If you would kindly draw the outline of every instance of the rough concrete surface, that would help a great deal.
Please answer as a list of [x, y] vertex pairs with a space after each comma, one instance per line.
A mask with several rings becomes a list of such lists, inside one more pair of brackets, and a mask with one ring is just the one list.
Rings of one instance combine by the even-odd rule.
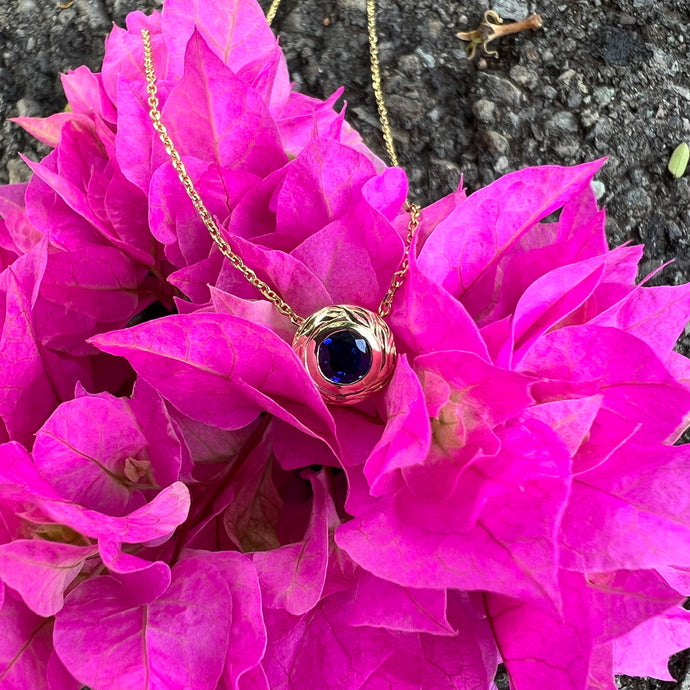
[[[384, 88], [401, 163], [409, 175], [412, 199], [425, 204], [453, 190], [462, 174], [469, 192], [509, 171], [536, 164], [573, 164], [604, 156], [609, 159], [596, 184], [597, 195], [608, 210], [608, 236], [613, 247], [630, 240], [645, 245], [642, 276], [671, 261], [652, 281], [673, 285], [690, 280], [690, 174], [675, 180], [666, 169], [672, 150], [683, 141], [690, 142], [690, 1], [681, 0], [544, 0], [542, 5], [528, 0], [476, 0], [378, 0], [380, 51]], [[17, 153], [36, 160], [47, 151], [5, 119], [17, 115], [48, 115], [65, 107], [57, 73], [85, 64], [97, 71], [102, 57], [103, 40], [112, 22], [123, 24], [128, 11], [160, 7], [158, 0], [33, 0], [5, 0], [0, 5], [0, 184], [24, 179], [29, 172]], [[384, 155], [370, 81], [364, 0], [284, 0], [275, 22], [298, 89], [323, 98], [344, 84], [350, 122], [359, 129], [370, 146]], [[543, 28], [506, 37], [492, 43], [500, 56], [482, 55], [470, 62], [456, 33], [477, 27], [485, 10], [494, 7], [507, 22], [538, 12], [543, 18]], [[687, 688], [688, 655], [680, 655], [671, 667], [678, 684], [621, 677], [620, 686], [629, 690]], [[690, 352], [690, 338], [685, 337], [681, 349]]]

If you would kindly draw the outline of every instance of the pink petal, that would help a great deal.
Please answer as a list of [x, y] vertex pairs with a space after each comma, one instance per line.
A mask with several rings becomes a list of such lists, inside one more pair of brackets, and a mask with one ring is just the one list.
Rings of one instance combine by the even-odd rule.
[[390, 318], [390, 323], [397, 339], [403, 343], [415, 354], [424, 354], [447, 350], [460, 350], [471, 352], [488, 361], [489, 357], [486, 345], [473, 320], [459, 301], [454, 298], [442, 287], [428, 278], [419, 268], [415, 257], [411, 254], [409, 271], [405, 281], [396, 295]]
[[165, 40], [171, 53], [169, 69], [178, 74], [182, 72], [182, 60], [185, 48], [196, 30], [210, 47], [217, 58], [221, 60], [236, 73], [259, 58], [266, 61], [266, 55], [272, 52], [276, 45], [276, 39], [268, 26], [263, 12], [257, 3], [219, 0], [174, 0], [165, 4], [161, 26]]
[[117, 114], [114, 106], [104, 89], [102, 74], [93, 73], [85, 66], [80, 66], [75, 70], [71, 70], [66, 74], [61, 74], [61, 82], [71, 109], [75, 113], [82, 113], [88, 115], [99, 115], [112, 124], [117, 121]]
[[55, 648], [66, 668], [82, 682], [95, 687], [106, 686], [115, 690], [127, 690], [133, 687], [146, 687], [152, 690], [214, 690], [221, 675], [228, 643], [231, 613], [229, 584], [217, 569], [207, 567], [204, 559], [188, 558], [174, 566], [172, 585], [160, 598], [148, 605], [138, 605], [129, 601], [126, 592], [113, 577], [106, 576], [88, 580], [77, 587], [67, 598], [65, 606], [56, 618], [54, 637]]
[[563, 615], [538, 609], [531, 605], [505, 596], [490, 594], [486, 595], [487, 609], [502, 658], [507, 668], [513, 690], [532, 690], [536, 688], [547, 690], [585, 690], [593, 644], [586, 618], [588, 599], [582, 574], [561, 572], [560, 587], [564, 602]]
[[577, 476], [573, 484], [573, 494], [564, 517], [562, 536], [562, 561], [565, 567], [586, 571], [604, 571], [622, 568], [637, 569], [671, 565], [687, 568], [690, 564], [684, 554], [690, 553], [690, 502], [682, 489], [682, 479], [690, 468], [690, 453], [686, 446], [646, 447], [627, 443], [599, 466]]
[[6, 249], [18, 254], [28, 253], [41, 239], [42, 235], [30, 222], [26, 211], [25, 197], [28, 186], [27, 182], [17, 184], [0, 186], [0, 214], [5, 222], [5, 230], [0, 243]]
[[47, 686], [48, 690], [81, 690], [83, 685], [74, 679], [64, 666], [53, 649], [53, 651], [50, 656], [47, 667]]
[[124, 517], [112, 517], [52, 498], [38, 499], [39, 505], [54, 522], [69, 526], [85, 536], [97, 539], [114, 539], [124, 543], [137, 544], [170, 537], [174, 531], [186, 518], [190, 504], [189, 492], [186, 486], [179, 481], [162, 490], [152, 501]]
[[335, 594], [321, 601], [313, 612], [302, 617], [296, 617], [279, 610], [266, 610], [265, 617], [268, 634], [268, 642], [264, 665], [271, 689], [305, 688], [325, 688], [332, 687], [334, 677], [342, 688], [357, 688], [366, 687], [366, 680], [391, 656], [393, 637], [391, 633], [377, 628], [348, 626], [345, 620], [347, 594]]
[[679, 607], [661, 616], [655, 617], [643, 623], [627, 635], [613, 642], [613, 663], [615, 672], [638, 676], [649, 676], [662, 680], [674, 681], [668, 670], [668, 661], [670, 656], [690, 646], [690, 613]]
[[[258, 668], [266, 649], [266, 630], [264, 625], [260, 589], [256, 569], [248, 557], [236, 552], [203, 553], [203, 558], [225, 578], [226, 582], [230, 583], [232, 617], [225, 669], [223, 673], [223, 680], [228, 690], [234, 690], [245, 685], [241, 682], [248, 676], [252, 676], [254, 670]], [[201, 557], [203, 552], [190, 552]]]
[[114, 247], [92, 245], [84, 249], [50, 252], [35, 311], [37, 328], [43, 344], [77, 355], [93, 354], [94, 349], [85, 343], [85, 339], [100, 331], [124, 326], [137, 311], [140, 303], [137, 295], [139, 284], [137, 272], [131, 261]]
[[[149, 194], [149, 219], [153, 235], [166, 246], [166, 256], [176, 267], [190, 265], [206, 258], [213, 244], [213, 240], [187, 195], [177, 173], [170, 163], [165, 163], [153, 174]], [[227, 170], [195, 158], [186, 157], [184, 163], [191, 178], [206, 207], [212, 215], [222, 221], [227, 218], [242, 196], [259, 181], [257, 176], [242, 170]]]
[[84, 565], [85, 559], [97, 552], [97, 547], [79, 546], [39, 540], [26, 540], [20, 539], [0, 546], [0, 579], [19, 593], [27, 606], [38, 615], [44, 617], [55, 615], [62, 607], [64, 600], [63, 596], [66, 589], [77, 576]]
[[162, 110], [163, 119], [181, 155], [195, 155], [204, 150], [212, 161], [226, 167], [237, 168], [262, 176], [280, 167], [287, 161], [277, 128], [261, 96], [239, 79], [216, 57], [200, 34], [195, 32], [187, 45], [184, 76], [172, 89]]
[[324, 138], [319, 138], [311, 141], [298, 158], [292, 161], [288, 167], [283, 184], [278, 195], [276, 230], [297, 244], [325, 226], [344, 215], [359, 202], [362, 187], [376, 172], [373, 165], [365, 156], [345, 146]]
[[476, 192], [463, 203], [438, 227], [427, 241], [419, 257], [420, 267], [433, 280], [442, 285], [455, 297], [459, 297], [512, 246], [535, 223], [560, 207], [587, 185], [603, 161], [599, 161], [570, 168], [551, 166], [532, 168], [506, 175], [487, 187]]
[[[532, 422], [511, 428], [504, 437], [502, 454], [496, 459], [488, 458], [476, 471], [460, 475], [456, 492], [446, 501], [424, 501], [403, 490], [394, 499], [388, 497], [371, 503], [370, 511], [340, 526], [336, 532], [336, 543], [360, 565], [379, 577], [404, 586], [428, 588], [451, 588], [497, 591], [535, 601], [543, 605], [559, 601], [556, 580], [556, 538], [563, 509], [569, 493], [569, 455], [553, 432]], [[476, 492], [486, 486], [483, 495]], [[492, 478], [487, 487], [487, 476]]]
[[227, 429], [240, 428], [250, 423], [263, 410], [267, 410], [303, 431], [329, 442], [333, 437], [333, 422], [323, 401], [291, 348], [267, 329], [227, 315], [202, 313], [190, 315], [173, 315], [118, 332], [98, 336], [91, 341], [105, 351], [127, 358], [134, 368], [168, 400], [184, 413], [197, 420]]
[[538, 419], [545, 423], [558, 434], [566, 446], [570, 454], [574, 455], [589, 435], [593, 423], [602, 405], [602, 395], [596, 395], [588, 397], [569, 400], [562, 400], [536, 405], [526, 410], [524, 417], [530, 419]]
[[151, 562], [134, 555], [124, 552], [120, 543], [112, 539], [99, 539], [98, 551], [104, 564], [126, 591], [129, 603], [144, 604], [149, 604], [160, 597], [169, 588], [171, 581], [171, 570], [167, 563], [160, 561]]
[[[162, 164], [170, 161], [159, 140], [150, 120], [144, 76], [142, 72], [136, 80], [120, 76], [117, 83], [116, 98], [119, 122], [127, 122], [126, 127], [119, 127], [116, 134], [116, 151], [117, 163], [126, 179], [146, 193], [153, 174]], [[170, 84], [165, 81], [158, 81], [158, 97], [163, 104], [170, 91]], [[140, 52], [137, 70], [143, 66], [143, 48], [140, 36], [133, 36], [139, 46], [135, 49]], [[154, 59], [156, 66], [161, 64], [161, 54], [154, 47]], [[117, 26], [110, 35], [109, 41], [117, 34]], [[105, 79], [108, 50], [103, 67]], [[132, 61], [138, 58], [132, 56]]]
[[148, 384], [142, 379], [138, 379], [135, 383], [129, 406], [137, 425], [145, 435], [147, 443], [147, 452], [145, 458], [150, 464], [153, 479], [159, 487], [167, 486], [178, 480], [185, 459], [185, 450], [169, 413], [161, 396]]
[[[9, 437], [30, 445], [34, 434], [59, 401], [53, 384], [46, 371], [37, 339], [35, 319], [31, 304], [31, 294], [40, 278], [31, 271], [26, 261], [18, 260], [13, 267], [6, 268], [0, 276], [0, 293], [4, 292], [5, 311], [2, 332], [0, 336], [0, 358], [5, 363], [0, 372], [0, 439], [5, 440]], [[18, 381], [22, 382], [21, 388], [16, 385]]]
[[662, 360], [671, 352], [679, 336], [690, 318], [690, 285], [674, 286], [638, 287], [630, 293], [629, 297], [614, 305], [591, 321], [592, 324], [614, 327], [629, 332], [650, 345]]
[[402, 257], [402, 243], [390, 223], [379, 213], [364, 202], [360, 202], [351, 212], [329, 224], [306, 239], [290, 254], [307, 266], [320, 280], [336, 304], [356, 304], [375, 311], [388, 289], [392, 275], [397, 269]]
[[399, 586], [376, 577], [360, 569], [353, 601], [346, 607], [346, 617], [349, 625], [358, 626], [369, 626], [405, 632], [427, 632], [434, 635], [453, 636], [457, 634], [446, 618], [447, 595], [445, 590], [419, 589]]
[[50, 621], [34, 614], [21, 602], [8, 593], [0, 610], [0, 628], [3, 633], [0, 637], [0, 681], [4, 690], [24, 690], [28, 687], [42, 689], [45, 685], [47, 662], [51, 651], [51, 636]]
[[300, 543], [291, 544], [269, 551], [255, 553], [253, 558], [259, 577], [265, 606], [274, 609], [283, 609], [293, 615], [300, 615], [306, 613], [314, 607], [320, 599], [325, 581], [328, 561], [329, 527], [337, 518], [331, 497], [326, 493], [324, 472], [319, 475], [313, 475], [309, 477], [314, 493], [311, 518], [303, 539]]
[[23, 117], [13, 118], [12, 120], [35, 138], [50, 147], [55, 148], [59, 143], [63, 129], [67, 123], [78, 122], [87, 127], [91, 125], [89, 118], [84, 115], [75, 114], [74, 112], [61, 112], [44, 118], [32, 117]]
[[532, 394], [541, 401], [601, 393], [603, 397], [603, 407], [640, 426], [635, 441], [643, 444], [673, 441], [678, 437], [687, 424], [686, 417], [690, 411], [690, 395], [686, 389], [674, 381], [650, 347], [636, 337], [616, 329], [593, 326], [563, 328], [549, 333], [540, 338], [519, 365], [520, 371], [547, 379], [534, 384]]
[[423, 463], [431, 445], [431, 427], [422, 389], [419, 380], [410, 367], [405, 356], [398, 358], [394, 375], [385, 392], [385, 400], [387, 421], [382, 436], [369, 456], [364, 467], [364, 474], [370, 485], [372, 495], [376, 496], [391, 492], [399, 479], [396, 470], [412, 465]]
[[129, 506], [132, 493], [139, 494], [125, 476], [127, 462], [144, 456], [147, 444], [146, 438], [135, 424], [125, 400], [102, 394], [69, 401], [60, 405], [37, 433], [33, 456], [36, 467], [58, 492], [67, 499], [88, 508], [113, 515], [123, 515]]

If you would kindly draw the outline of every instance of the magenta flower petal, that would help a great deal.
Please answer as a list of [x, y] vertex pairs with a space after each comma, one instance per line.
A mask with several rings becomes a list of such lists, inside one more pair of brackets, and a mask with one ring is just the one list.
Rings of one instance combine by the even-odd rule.
[[402, 242], [390, 223], [365, 202], [361, 202], [344, 216], [311, 235], [291, 253], [319, 278], [335, 303], [353, 303], [375, 311], [390, 285], [390, 276], [396, 271], [402, 256]]
[[43, 344], [57, 350], [61, 350], [78, 355], [94, 354], [94, 349], [84, 342], [86, 338], [100, 331], [124, 326], [136, 312], [141, 302], [137, 295], [139, 282], [137, 272], [131, 261], [115, 248], [101, 245], [93, 245], [78, 250], [50, 252], [35, 311], [37, 328]]
[[292, 157], [296, 157], [312, 139], [324, 136], [338, 141], [361, 153], [371, 161], [378, 172], [385, 170], [385, 164], [369, 149], [364, 144], [360, 135], [344, 119], [344, 106], [339, 113], [334, 110], [335, 104], [342, 95], [343, 89], [339, 88], [325, 101], [312, 98], [294, 91], [290, 93], [288, 99], [277, 118], [277, 122], [285, 151]]
[[[65, 666], [80, 682], [96, 687], [109, 687], [117, 690], [134, 687], [149, 687], [153, 690], [214, 690], [223, 670], [231, 620], [230, 591], [227, 582], [218, 570], [208, 567], [205, 560], [192, 557], [182, 561], [174, 567], [172, 585], [155, 601], [145, 606], [130, 602], [125, 588], [109, 575], [83, 582], [67, 597], [65, 606], [56, 618], [54, 637], [55, 648]], [[100, 659], [98, 664], [93, 663], [94, 658]]]
[[503, 660], [506, 665], [514, 690], [531, 690], [537, 687], [547, 690], [559, 690], [563, 688], [586, 688], [589, 668], [589, 659], [594, 646], [593, 637], [587, 625], [582, 625], [581, 620], [587, 616], [588, 597], [584, 589], [583, 575], [575, 573], [562, 573], [560, 585], [564, 614], [545, 611], [529, 604], [498, 595], [487, 595], [487, 608]]
[[[121, 104], [118, 91], [118, 82], [123, 81], [134, 82], [144, 78], [143, 51], [140, 30], [147, 27], [152, 33], [152, 42], [157, 56], [162, 49], [167, 58], [167, 49], [160, 35], [161, 25], [160, 13], [156, 12], [147, 17], [142, 12], [136, 12], [129, 15], [127, 24], [129, 31], [115, 25], [106, 40], [106, 48], [102, 68], [102, 77], [103, 87], [108, 97], [116, 106], [119, 118], [121, 114], [120, 110]], [[168, 64], [166, 59], [162, 59], [162, 65]]]
[[45, 118], [31, 117], [19, 117], [11, 119], [14, 123], [22, 127], [25, 131], [38, 140], [50, 147], [55, 148], [59, 143], [63, 129], [68, 123], [77, 122], [88, 128], [93, 125], [88, 117], [71, 112], [63, 112], [54, 114]]
[[35, 465], [41, 473], [62, 496], [87, 508], [113, 515], [124, 515], [133, 497], [135, 504], [140, 504], [137, 491], [132, 489], [140, 480], [138, 476], [143, 457], [147, 446], [146, 438], [133, 422], [125, 401], [101, 394], [100, 396], [86, 396], [62, 404], [37, 433], [33, 454]]
[[593, 293], [603, 278], [605, 267], [605, 259], [609, 259], [611, 255], [604, 256], [573, 264], [552, 271], [536, 281], [526, 289], [516, 306], [513, 316], [511, 338], [496, 362], [510, 368], [515, 367], [531, 346], [541, 335], [576, 311]]
[[326, 490], [324, 477], [313, 475], [308, 477], [314, 492], [314, 497], [310, 521], [303, 539], [300, 543], [291, 544], [269, 551], [259, 552], [254, 555], [253, 560], [258, 572], [265, 607], [273, 609], [283, 609], [289, 613], [297, 616], [308, 612], [318, 603], [325, 583], [328, 561], [329, 539], [329, 530], [337, 519], [332, 501]]
[[630, 295], [593, 319], [591, 324], [619, 328], [634, 335], [650, 345], [663, 361], [666, 355], [670, 354], [690, 315], [690, 285], [676, 286], [637, 287]]
[[507, 175], [471, 196], [441, 224], [427, 241], [419, 257], [420, 266], [425, 273], [456, 297], [461, 297], [490, 266], [495, 265], [505, 252], [534, 224], [562, 205], [587, 185], [603, 160], [570, 168], [548, 166], [528, 169]]
[[268, 642], [264, 665], [270, 688], [291, 687], [312, 687], [327, 688], [335, 677], [343, 688], [362, 688], [366, 681], [392, 654], [393, 634], [379, 628], [348, 626], [346, 620], [346, 596], [336, 594], [321, 601], [313, 612], [303, 617], [293, 616], [283, 611], [266, 609], [265, 617], [268, 633]]
[[545, 423], [558, 434], [571, 455], [574, 455], [585, 441], [591, 439], [591, 428], [602, 406], [603, 396], [599, 395], [594, 395], [587, 397], [553, 401], [534, 406], [525, 411], [524, 417], [528, 419], [537, 419]]
[[[116, 91], [118, 119], [127, 123], [127, 127], [119, 127], [116, 134], [116, 152], [118, 164], [125, 178], [143, 192], [148, 190], [152, 175], [158, 168], [169, 160], [152, 127], [148, 111], [147, 96], [143, 70], [135, 80], [120, 76]], [[132, 64], [143, 65], [143, 49], [140, 36], [132, 36], [136, 41], [134, 49], [139, 54], [132, 59]], [[158, 84], [159, 97], [163, 103], [170, 86], [163, 81]], [[160, 50], [155, 50], [155, 60], [162, 63]], [[106, 76], [106, 65], [104, 61], [104, 79]], [[116, 29], [111, 38], [115, 35]]]
[[183, 522], [187, 514], [189, 506], [189, 492], [185, 485], [179, 481], [162, 490], [152, 501], [124, 517], [112, 517], [53, 499], [44, 499], [39, 501], [40, 506], [55, 522], [68, 525], [84, 535], [93, 538], [114, 538], [125, 543], [141, 543], [169, 537], [177, 526]]
[[445, 590], [416, 589], [408, 587], [402, 587], [376, 577], [365, 571], [360, 571], [353, 600], [346, 610], [347, 621], [350, 626], [369, 626], [405, 632], [427, 632], [434, 635], [455, 636], [457, 632], [446, 618], [447, 596]]
[[[471, 465], [467, 471], [469, 478], [459, 483], [456, 491], [445, 501], [422, 500], [403, 490], [394, 499], [386, 498], [372, 503], [368, 512], [340, 526], [335, 535], [336, 543], [360, 565], [379, 577], [401, 585], [414, 587], [423, 582], [431, 588], [453, 588], [514, 593], [545, 606], [559, 601], [556, 577], [556, 545], [554, 541], [560, 525], [560, 516], [569, 493], [569, 455], [557, 437], [545, 427], [533, 423], [510, 429], [502, 440], [503, 451], [499, 459], [488, 458], [474, 471]], [[485, 478], [493, 475], [493, 484], [486, 485]], [[478, 487], [483, 487], [485, 494], [477, 496]]]
[[265, 653], [267, 636], [263, 620], [260, 586], [255, 567], [247, 556], [234, 552], [208, 553], [205, 559], [218, 570], [230, 585], [232, 605], [232, 623], [230, 629], [226, 663], [223, 673], [223, 680], [227, 688], [254, 687], [246, 682], [247, 677], [254, 675]]
[[371, 452], [364, 467], [364, 474], [371, 488], [371, 495], [376, 496], [394, 492], [400, 479], [397, 470], [424, 462], [431, 444], [431, 429], [423, 392], [419, 381], [409, 365], [404, 355], [398, 361], [394, 375], [385, 393], [386, 412], [388, 421], [379, 441]]
[[47, 668], [47, 672], [48, 690], [80, 690], [83, 686], [69, 673], [60, 660], [57, 654], [53, 651], [49, 658]]
[[486, 361], [490, 359], [485, 339], [462, 304], [451, 296], [445, 289], [425, 276], [419, 268], [415, 257], [411, 254], [409, 272], [405, 282], [396, 295], [396, 301], [390, 316], [390, 322], [398, 340], [417, 354], [459, 349], [476, 354]]
[[61, 76], [61, 82], [71, 109], [73, 113], [89, 115], [96, 113], [108, 122], [115, 123], [117, 119], [116, 111], [113, 103], [108, 96], [104, 87], [102, 74], [93, 73], [84, 65]]
[[[165, 245], [166, 256], [170, 262], [179, 267], [193, 264], [208, 257], [213, 241], [187, 195], [180, 196], [181, 182], [172, 165], [166, 163], [158, 168], [152, 177], [149, 195], [149, 219], [151, 231], [158, 240]], [[195, 158], [186, 157], [184, 163], [207, 208], [221, 222], [229, 216], [231, 210], [245, 194], [259, 182], [260, 177], [242, 170], [228, 170]]]
[[26, 605], [36, 614], [43, 617], [53, 616], [62, 608], [65, 590], [80, 572], [86, 559], [97, 552], [97, 546], [82, 546], [37, 540], [19, 540], [0, 545], [0, 580], [19, 593]]
[[[24, 604], [7, 592], [0, 610], [0, 628], [3, 633], [0, 637], [0, 678], [4, 690], [23, 690], [28, 687], [40, 688], [45, 686], [46, 671], [49, 657], [51, 653], [51, 630], [50, 621], [39, 617], [28, 609]], [[0, 589], [5, 588], [0, 584]]]
[[[144, 379], [156, 385], [160, 393], [180, 410], [194, 419], [227, 429], [241, 428], [255, 419], [263, 408], [312, 435], [333, 443], [333, 422], [328, 410], [290, 347], [263, 327], [224, 314], [195, 314], [172, 316], [122, 331], [96, 337], [91, 341], [107, 352], [126, 357]], [[258, 352], [259, 357], [244, 357], [244, 351]]]
[[131, 603], [148, 604], [159, 598], [168, 588], [171, 583], [171, 570], [167, 563], [160, 561], [149, 561], [123, 551], [121, 544], [112, 539], [100, 539], [98, 549], [103, 563], [114, 576], [127, 592], [127, 598]]
[[288, 160], [282, 148], [279, 133], [261, 95], [235, 76], [213, 53], [199, 33], [195, 32], [187, 45], [184, 76], [172, 89], [162, 110], [164, 120], [182, 155], [194, 155], [201, 151], [207, 152], [210, 160], [225, 166], [237, 168], [262, 176], [283, 165]]
[[[232, 241], [237, 249], [257, 270], [259, 276], [277, 289], [297, 312], [305, 316], [335, 302], [319, 277], [295, 255], [264, 247], [236, 236]], [[257, 293], [235, 269], [224, 263], [217, 280], [216, 287], [249, 299], [256, 299]]]
[[608, 571], [624, 565], [628, 569], [651, 568], [665, 564], [685, 562], [677, 555], [690, 546], [690, 504], [680, 489], [687, 470], [690, 453], [687, 446], [645, 447], [628, 443], [615, 452], [605, 463], [575, 477], [573, 483], [573, 496], [564, 515], [562, 541], [562, 561], [565, 567], [585, 571]]
[[672, 378], [650, 347], [637, 338], [621, 330], [594, 326], [581, 326], [555, 330], [541, 337], [518, 366], [526, 374], [533, 373], [546, 379], [532, 385], [532, 394], [540, 401], [598, 393], [603, 395], [603, 407], [640, 426], [636, 434], [636, 442], [643, 444], [674, 441], [685, 427], [690, 409], [690, 392]]
[[323, 138], [312, 140], [301, 154], [288, 167], [283, 184], [277, 198], [277, 231], [297, 245], [318, 230], [344, 215], [359, 203], [362, 186], [377, 173], [373, 164], [363, 155], [337, 142]]
[[0, 492], [4, 498], [17, 504], [32, 504], [42, 512], [42, 522], [53, 523], [69, 527], [86, 537], [118, 541], [133, 544], [168, 538], [177, 526], [183, 522], [188, 512], [190, 499], [187, 487], [179, 481], [164, 489], [145, 505], [124, 517], [112, 517], [65, 501], [39, 473], [26, 450], [16, 441], [0, 445]]
[[166, 2], [162, 16], [161, 29], [171, 53], [168, 63], [168, 70], [176, 74], [182, 74], [184, 51], [196, 29], [217, 57], [236, 73], [266, 62], [269, 55], [276, 53], [280, 55], [283, 63], [280, 70], [281, 91], [289, 91], [289, 79], [282, 55], [277, 49], [277, 42], [265, 19], [264, 13], [257, 3], [220, 0], [201, 1], [197, 0], [174, 0]]
[[18, 256], [29, 252], [41, 239], [42, 233], [33, 227], [26, 214], [25, 198], [28, 185], [27, 182], [13, 185], [0, 186], [0, 214], [4, 221], [4, 229], [0, 241], [0, 246]]
[[[478, 314], [481, 326], [499, 320], [514, 311], [515, 306], [526, 289], [539, 278], [553, 270], [574, 263], [606, 254], [608, 245], [605, 234], [605, 213], [599, 210], [590, 185], [586, 185], [568, 201], [564, 205], [557, 223], [536, 223], [502, 257], [498, 265], [502, 279], [492, 273], [484, 281], [480, 280], [470, 294], [463, 296], [463, 301], [471, 312]], [[482, 295], [479, 289], [481, 282], [494, 295], [488, 308], [486, 294]]]
[[657, 616], [644, 622], [625, 636], [613, 642], [613, 664], [615, 672], [646, 677], [650, 676], [661, 680], [675, 681], [668, 671], [668, 660], [670, 656], [690, 646], [690, 612], [679, 607], [661, 616]]
[[[188, 452], [162, 398], [154, 389], [142, 379], [136, 381], [129, 405], [133, 418], [146, 437], [148, 445], [146, 459], [150, 464], [153, 479], [157, 486], [164, 487], [178, 480], [183, 467], [188, 463]], [[139, 467], [139, 471], [147, 469], [144, 465]]]
[[[29, 445], [35, 432], [59, 401], [52, 380], [46, 371], [36, 333], [36, 320], [31, 308], [32, 296], [37, 287], [35, 274], [32, 270], [31, 257], [27, 255], [0, 274], [0, 294], [4, 299], [4, 323], [0, 339], [0, 356], [4, 364], [0, 371], [0, 440], [16, 439]], [[21, 387], [16, 385], [18, 381], [22, 382]]]
[[643, 622], [656, 616], [663, 616], [683, 602], [684, 597], [666, 583], [662, 577], [654, 570], [622, 570], [613, 572], [587, 574], [586, 584], [589, 598], [588, 615], [590, 628], [598, 644], [619, 640], [638, 628]]

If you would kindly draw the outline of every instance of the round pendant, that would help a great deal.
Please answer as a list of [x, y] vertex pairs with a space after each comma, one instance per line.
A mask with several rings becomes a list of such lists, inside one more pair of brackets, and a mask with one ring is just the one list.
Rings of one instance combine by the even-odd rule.
[[349, 305], [334, 305], [322, 309], [305, 319], [295, 335], [292, 346], [326, 402], [338, 404], [352, 404], [362, 401], [385, 386], [395, 369], [396, 351], [392, 334], [388, 326], [379, 315], [361, 307]]

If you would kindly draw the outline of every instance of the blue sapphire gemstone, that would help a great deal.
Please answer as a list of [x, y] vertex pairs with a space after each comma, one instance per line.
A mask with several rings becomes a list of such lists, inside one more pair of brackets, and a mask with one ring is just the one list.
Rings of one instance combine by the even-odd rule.
[[319, 369], [325, 379], [335, 384], [352, 384], [364, 378], [371, 368], [372, 362], [372, 355], [370, 346], [366, 339], [353, 330], [345, 329], [331, 333], [319, 344], [317, 353]]

